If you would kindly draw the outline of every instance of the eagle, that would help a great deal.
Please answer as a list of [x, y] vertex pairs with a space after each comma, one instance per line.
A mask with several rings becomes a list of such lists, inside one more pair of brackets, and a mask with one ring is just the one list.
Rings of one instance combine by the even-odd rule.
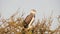
[[30, 27], [33, 22], [35, 18], [36, 10], [35, 9], [31, 9], [30, 14], [25, 18], [24, 23], [24, 27], [26, 28], [30, 28]]

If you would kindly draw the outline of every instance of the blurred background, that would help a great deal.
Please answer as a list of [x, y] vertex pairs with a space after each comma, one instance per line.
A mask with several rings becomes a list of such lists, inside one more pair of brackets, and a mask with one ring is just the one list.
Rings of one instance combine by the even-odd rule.
[[24, 13], [24, 17], [23, 15], [24, 18], [29, 14], [31, 9], [35, 9], [37, 11], [36, 16], [35, 20], [36, 18], [36, 22], [39, 18], [40, 21], [44, 16], [47, 18], [51, 15], [52, 12], [53, 18], [54, 20], [52, 25], [54, 25], [50, 28], [54, 29], [58, 24], [55, 23], [58, 23], [56, 17], [56, 16], [60, 15], [60, 0], [0, 0], [0, 12], [1, 16], [7, 19], [13, 14], [16, 12], [19, 7], [20, 9], [18, 11], [21, 16], [22, 12]]

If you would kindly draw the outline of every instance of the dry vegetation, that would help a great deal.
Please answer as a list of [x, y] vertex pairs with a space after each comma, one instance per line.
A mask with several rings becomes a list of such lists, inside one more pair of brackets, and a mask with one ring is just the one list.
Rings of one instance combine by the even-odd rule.
[[[28, 30], [26, 29], [28, 28], [24, 28], [22, 22], [23, 24], [24, 19], [21, 17], [16, 18], [16, 20], [14, 20], [14, 16], [16, 15], [12, 15], [9, 19], [1, 19], [0, 22], [2, 22], [4, 23], [0, 25], [0, 34], [25, 34], [23, 33], [28, 34], [60, 34], [60, 25], [59, 25], [57, 29], [53, 31], [54, 30], [50, 30], [50, 28], [52, 21], [53, 21], [51, 15], [48, 19], [46, 18], [42, 19], [42, 21], [40, 21], [38, 20], [36, 25], [34, 26], [32, 26], [34, 27]], [[57, 17], [59, 24], [60, 24], [60, 16], [58, 17]], [[46, 24], [47, 21], [48, 24]]]

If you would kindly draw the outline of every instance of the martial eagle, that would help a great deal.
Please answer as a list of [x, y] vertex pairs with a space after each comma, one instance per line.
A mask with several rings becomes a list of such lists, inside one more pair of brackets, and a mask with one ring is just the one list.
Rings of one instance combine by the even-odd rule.
[[26, 28], [30, 28], [30, 27], [33, 22], [35, 18], [35, 16], [36, 10], [32, 9], [29, 15], [25, 18], [24, 23], [24, 27]]

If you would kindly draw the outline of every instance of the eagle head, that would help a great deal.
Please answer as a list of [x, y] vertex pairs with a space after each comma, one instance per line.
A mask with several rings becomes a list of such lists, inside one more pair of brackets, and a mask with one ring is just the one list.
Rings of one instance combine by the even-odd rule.
[[35, 9], [31, 9], [30, 13], [35, 15], [36, 14], [36, 10]]

